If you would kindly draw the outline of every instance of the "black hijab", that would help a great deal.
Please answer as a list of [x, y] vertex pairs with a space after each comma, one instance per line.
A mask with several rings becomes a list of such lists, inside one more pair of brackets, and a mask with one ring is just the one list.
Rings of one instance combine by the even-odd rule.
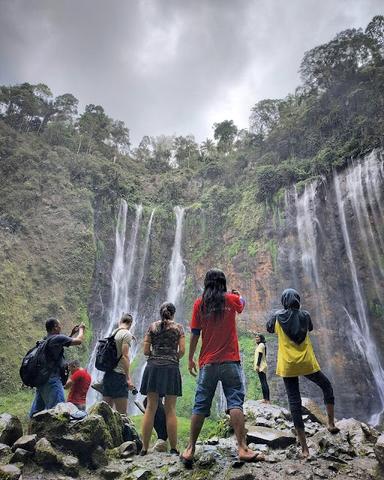
[[312, 329], [312, 323], [308, 312], [300, 310], [300, 297], [297, 291], [291, 288], [290, 288], [283, 291], [281, 301], [284, 309], [276, 312], [276, 317], [285, 334], [294, 342], [297, 344], [301, 344], [305, 339], [308, 331]]

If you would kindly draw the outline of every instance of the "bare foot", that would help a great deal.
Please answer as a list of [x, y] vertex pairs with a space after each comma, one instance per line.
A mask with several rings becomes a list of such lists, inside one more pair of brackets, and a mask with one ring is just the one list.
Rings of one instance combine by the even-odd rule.
[[256, 452], [247, 448], [239, 448], [238, 453], [239, 451], [239, 459], [240, 461], [249, 462], [254, 462], [266, 460], [263, 454], [259, 453]]
[[299, 454], [299, 458], [305, 460], [309, 459], [310, 455], [309, 450], [307, 449], [303, 449], [301, 453]]
[[181, 455], [182, 458], [188, 461], [193, 461], [195, 451], [189, 444], [186, 449], [185, 449]]

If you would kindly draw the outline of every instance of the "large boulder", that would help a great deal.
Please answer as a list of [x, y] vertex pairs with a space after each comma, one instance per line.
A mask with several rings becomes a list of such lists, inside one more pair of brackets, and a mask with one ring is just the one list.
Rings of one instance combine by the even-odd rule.
[[374, 450], [376, 456], [379, 462], [383, 467], [384, 465], [384, 433], [380, 435], [375, 445]]
[[17, 439], [23, 435], [23, 431], [21, 423], [19, 419], [15, 416], [7, 413], [0, 414], [0, 443], [6, 444], [12, 446]]
[[316, 402], [309, 398], [303, 397], [302, 398], [302, 412], [304, 415], [308, 415], [309, 418], [313, 421], [319, 423], [323, 425], [327, 425], [327, 417], [323, 411]]
[[35, 460], [37, 464], [46, 468], [50, 468], [55, 467], [59, 464], [60, 452], [58, 452], [46, 438], [42, 438], [36, 443], [35, 454]]
[[99, 415], [103, 418], [111, 436], [112, 446], [115, 447], [123, 443], [123, 420], [121, 414], [115, 411], [105, 402], [99, 402], [92, 406], [89, 412], [90, 415]]
[[279, 448], [285, 448], [295, 443], [296, 439], [295, 435], [288, 431], [284, 431], [258, 426], [247, 426], [247, 443], [264, 444], [269, 446], [274, 449]]
[[311, 439], [316, 449], [319, 449], [321, 453], [332, 453], [332, 455], [340, 456], [346, 455], [350, 457], [355, 457], [357, 453], [354, 447], [349, 443], [348, 438], [348, 433], [345, 431], [341, 431], [337, 434], [331, 434], [328, 430], [324, 428], [324, 429], [315, 434]]

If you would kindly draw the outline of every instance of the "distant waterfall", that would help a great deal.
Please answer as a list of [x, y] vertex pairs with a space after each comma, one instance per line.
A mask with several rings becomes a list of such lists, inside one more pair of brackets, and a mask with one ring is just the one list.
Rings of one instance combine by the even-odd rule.
[[[357, 271], [351, 246], [351, 242], [345, 214], [345, 201], [351, 202], [356, 216], [360, 234], [364, 244], [368, 261], [372, 262], [372, 255], [378, 255], [377, 248], [374, 241], [371, 243], [368, 237], [372, 235], [371, 226], [366, 208], [365, 199], [363, 192], [364, 187], [368, 190], [375, 191], [375, 185], [372, 181], [372, 176], [362, 174], [363, 170], [361, 163], [359, 165], [350, 167], [346, 174], [346, 186], [343, 199], [338, 173], [334, 175], [334, 183], [341, 227], [351, 274], [355, 304], [358, 318], [354, 319], [345, 306], [346, 316], [351, 324], [351, 328], [353, 333], [352, 340], [362, 356], [366, 359], [372, 372], [382, 406], [382, 411], [372, 415], [370, 422], [376, 425], [384, 408], [384, 370], [381, 364], [376, 344], [372, 337], [371, 331], [366, 312], [366, 308], [364, 298]], [[380, 258], [376, 258], [377, 262], [380, 267]], [[376, 207], [371, 204], [371, 208]], [[380, 174], [380, 170], [376, 174]]]
[[175, 236], [171, 259], [169, 266], [169, 284], [167, 294], [167, 300], [175, 304], [176, 305], [182, 297], [186, 278], [186, 269], [182, 259], [181, 248], [182, 237], [183, 221], [185, 209], [181, 207], [177, 206], [173, 208], [176, 216], [176, 227]]

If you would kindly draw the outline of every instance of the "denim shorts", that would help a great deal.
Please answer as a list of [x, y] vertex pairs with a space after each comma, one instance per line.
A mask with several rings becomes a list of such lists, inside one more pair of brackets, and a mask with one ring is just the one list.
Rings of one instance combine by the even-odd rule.
[[243, 374], [240, 362], [225, 362], [223, 363], [214, 363], [205, 365], [200, 369], [195, 397], [195, 401], [192, 413], [199, 415], [209, 416], [212, 402], [218, 382], [221, 381], [224, 393], [227, 403], [227, 411], [234, 409], [238, 409], [242, 410], [244, 401], [245, 391], [243, 381]]

